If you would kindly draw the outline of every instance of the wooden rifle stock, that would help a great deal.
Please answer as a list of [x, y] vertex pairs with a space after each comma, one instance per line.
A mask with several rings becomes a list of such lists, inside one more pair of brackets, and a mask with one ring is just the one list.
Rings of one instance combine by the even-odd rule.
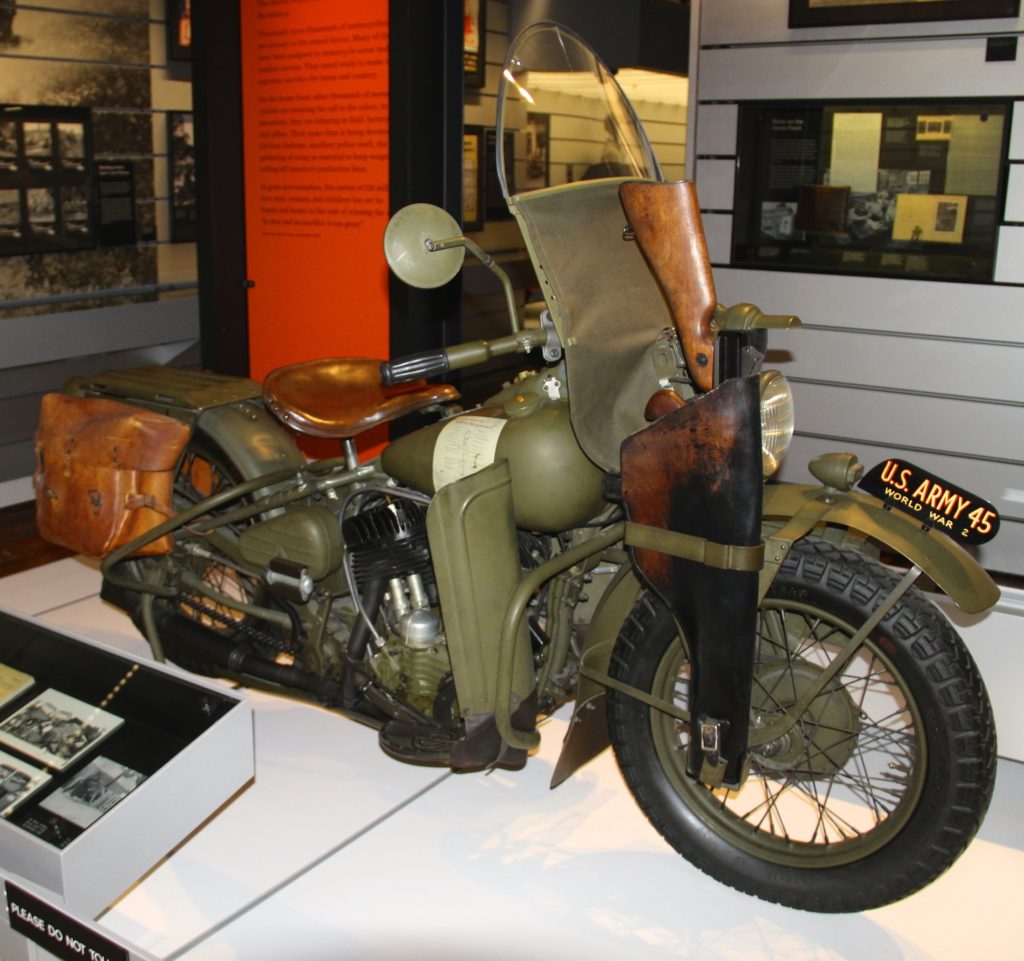
[[694, 384], [700, 392], [711, 390], [714, 379], [714, 334], [712, 322], [717, 300], [695, 187], [692, 181], [668, 182], [624, 182], [620, 187], [620, 199], [639, 246], [663, 292], [679, 335], [684, 357]]

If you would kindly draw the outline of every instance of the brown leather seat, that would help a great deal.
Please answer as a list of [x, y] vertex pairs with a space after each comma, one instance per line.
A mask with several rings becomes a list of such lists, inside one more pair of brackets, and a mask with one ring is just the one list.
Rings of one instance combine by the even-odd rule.
[[354, 437], [370, 428], [433, 405], [457, 400], [460, 395], [452, 386], [443, 384], [430, 384], [423, 380], [387, 387], [381, 384], [379, 368], [381, 361], [357, 358], [335, 358], [309, 361], [282, 367], [271, 372], [264, 381], [263, 396], [272, 412], [288, 426], [301, 433], [327, 438], [346, 439]]

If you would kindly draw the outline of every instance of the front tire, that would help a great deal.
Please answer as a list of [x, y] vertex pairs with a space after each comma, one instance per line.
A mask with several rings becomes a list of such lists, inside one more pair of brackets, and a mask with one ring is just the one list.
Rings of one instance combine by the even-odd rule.
[[[686, 858], [716, 879], [755, 896], [797, 908], [826, 912], [861, 911], [895, 901], [926, 885], [952, 864], [977, 831], [992, 794], [996, 762], [994, 725], [988, 698], [970, 654], [944, 617], [915, 589], [899, 601], [831, 683], [826, 685], [787, 734], [750, 752], [750, 774], [740, 789], [710, 789], [686, 775], [687, 730], [679, 721], [621, 692], [608, 691], [609, 732], [621, 770], [637, 802], [659, 832]], [[784, 714], [896, 583], [894, 577], [875, 561], [809, 538], [793, 547], [759, 611], [756, 666], [752, 694], [752, 733]], [[644, 594], [621, 631], [612, 656], [611, 677], [686, 708], [689, 654], [666, 607]]]

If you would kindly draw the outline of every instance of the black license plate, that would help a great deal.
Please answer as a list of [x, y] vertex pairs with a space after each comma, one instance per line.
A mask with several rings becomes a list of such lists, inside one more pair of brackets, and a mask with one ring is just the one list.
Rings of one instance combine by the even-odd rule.
[[859, 482], [861, 488], [881, 499], [887, 504], [916, 518], [925, 526], [940, 530], [961, 543], [980, 544], [991, 540], [998, 532], [1000, 520], [996, 509], [983, 499], [902, 459], [890, 457], [865, 474]]

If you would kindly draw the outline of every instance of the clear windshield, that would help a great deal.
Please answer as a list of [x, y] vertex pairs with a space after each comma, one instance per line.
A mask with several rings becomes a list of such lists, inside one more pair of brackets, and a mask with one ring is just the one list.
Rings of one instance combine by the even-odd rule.
[[[607, 177], [662, 179], [657, 161], [633, 108], [605, 65], [582, 39], [566, 28], [552, 22], [541, 22], [524, 29], [509, 48], [500, 85], [497, 118], [497, 172], [505, 198], [542, 188]], [[514, 156], [505, 156], [511, 147]]]
[[593, 51], [575, 33], [547, 21], [529, 27], [515, 40], [506, 59], [498, 106], [498, 172], [504, 196], [520, 228], [549, 311], [564, 349], [573, 429], [584, 452], [604, 470], [617, 470], [622, 439], [647, 425], [642, 412], [660, 383], [653, 353], [664, 329], [672, 324], [666, 303], [636, 243], [629, 238], [618, 188], [626, 181], [663, 179], [653, 151], [625, 94]]

